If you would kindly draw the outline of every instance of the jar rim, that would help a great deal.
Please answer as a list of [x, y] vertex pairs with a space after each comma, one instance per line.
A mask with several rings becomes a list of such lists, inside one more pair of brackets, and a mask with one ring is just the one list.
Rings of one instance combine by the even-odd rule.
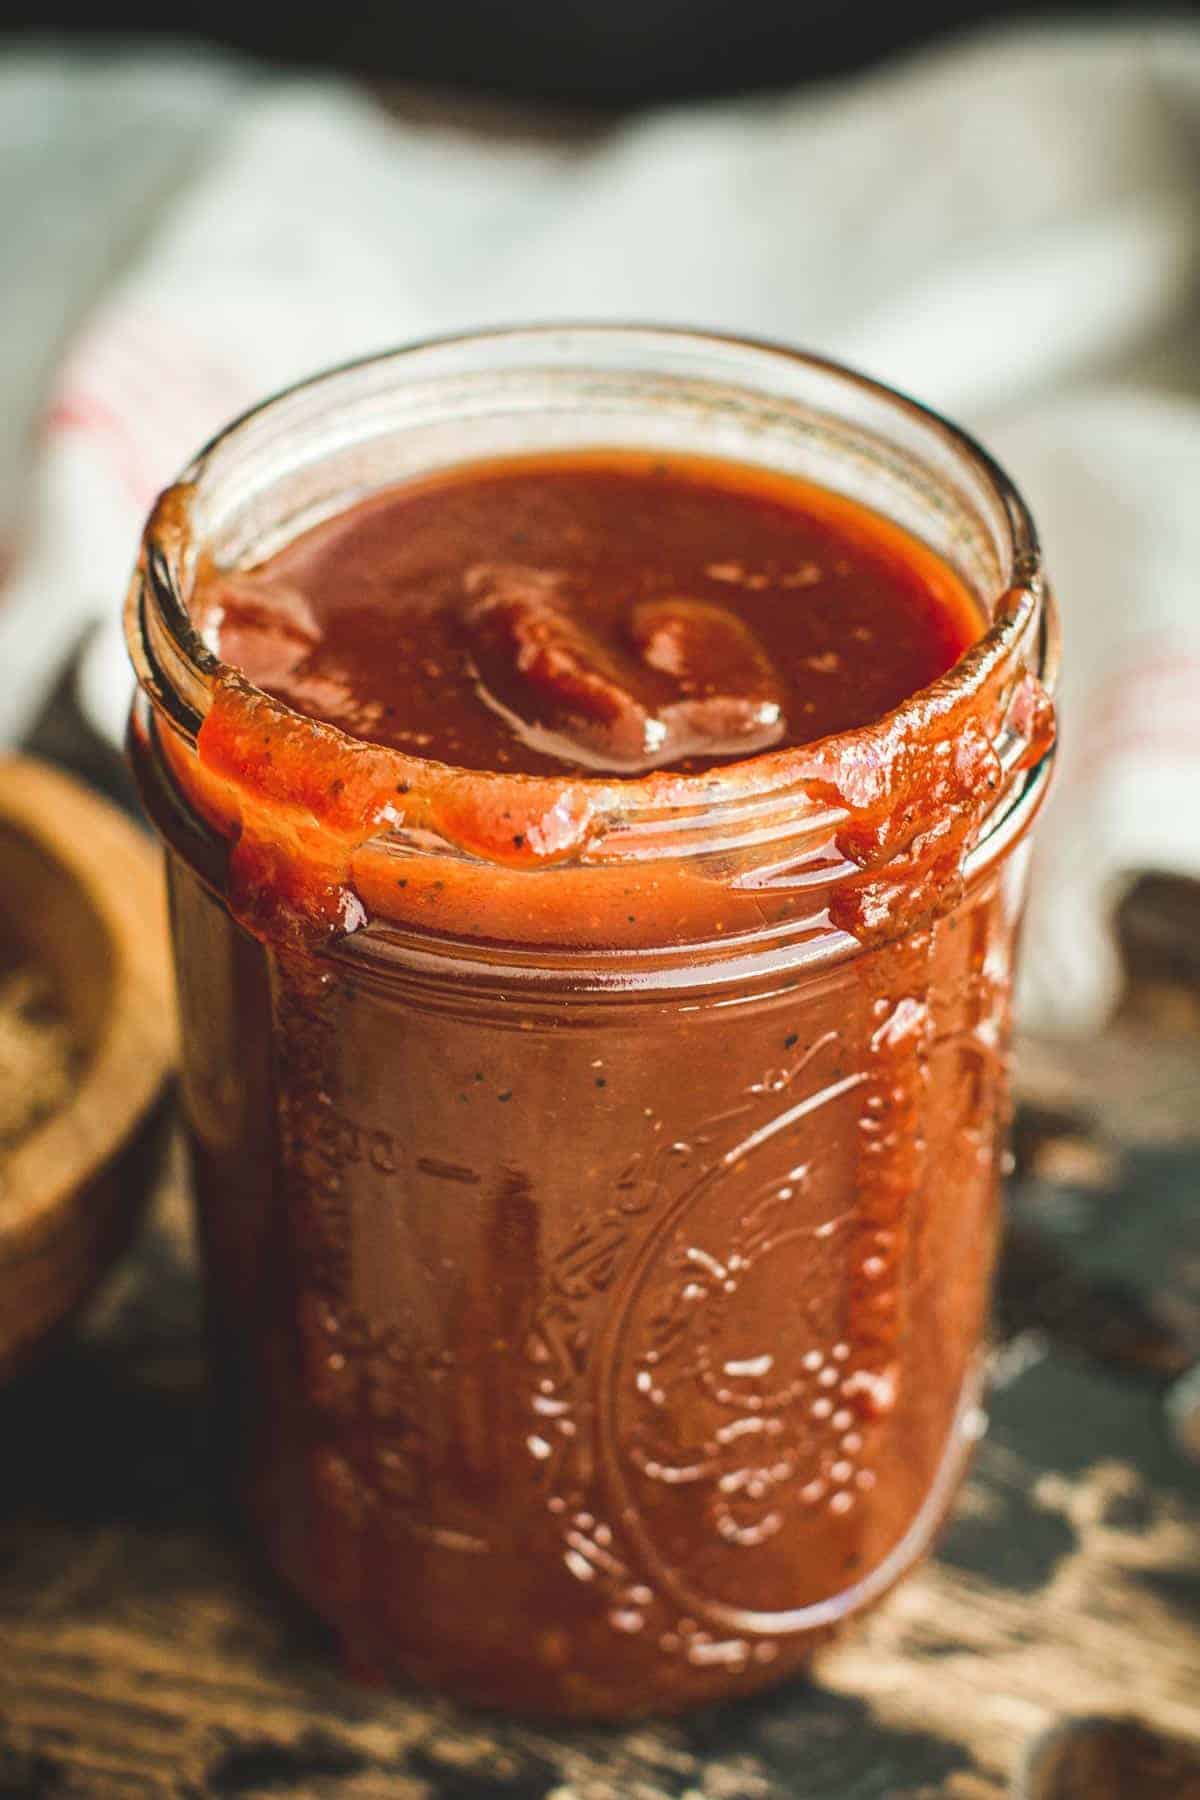
[[[729, 388], [758, 396], [788, 393], [798, 380], [823, 382], [843, 405], [860, 401], [918, 435], [978, 483], [1003, 524], [1006, 541], [991, 619], [975, 644], [945, 676], [904, 700], [887, 719], [903, 724], [965, 695], [995, 666], [1022, 660], [1049, 692], [1057, 671], [1057, 627], [1032, 516], [1011, 479], [969, 434], [907, 395], [821, 356], [760, 340], [661, 326], [583, 323], [518, 326], [435, 338], [349, 362], [301, 381], [257, 404], [216, 434], [160, 500], [148, 523], [126, 610], [126, 635], [141, 687], [154, 710], [185, 743], [193, 747], [220, 682], [232, 676], [250, 693], [268, 700], [221, 661], [204, 641], [189, 613], [185, 579], [195, 551], [196, 502], [240, 444], [298, 407], [335, 395], [347, 383], [376, 375], [419, 384], [446, 377], [464, 357], [477, 377], [508, 363], [514, 373], [589, 358], [636, 376], [680, 383], [700, 358], [714, 358]], [[664, 769], [639, 774], [605, 775], [564, 770], [548, 776], [466, 769], [393, 749], [379, 750], [408, 781], [458, 787], [494, 806], [495, 794], [516, 795], [535, 812], [569, 791], [577, 818], [587, 818], [587, 858], [622, 860], [711, 850], [715, 818], [726, 850], [766, 836], [818, 842], [834, 822], [828, 804], [813, 803], [812, 774], [830, 744], [850, 757], [878, 726], [878, 721], [813, 743], [773, 749], [687, 775]], [[1017, 731], [1000, 728], [1005, 779], [968, 859], [973, 865], [1015, 809], [1030, 815], [1042, 790]], [[315, 728], [336, 752], [363, 751], [364, 742], [328, 724]], [[313, 731], [312, 721], [271, 699], [272, 712]]]

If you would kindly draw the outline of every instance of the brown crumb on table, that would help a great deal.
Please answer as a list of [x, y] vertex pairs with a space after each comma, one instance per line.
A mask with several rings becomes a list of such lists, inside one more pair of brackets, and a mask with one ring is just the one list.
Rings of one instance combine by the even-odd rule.
[[81, 1057], [79, 1045], [45, 972], [29, 961], [10, 963], [0, 960], [0, 1166], [40, 1122], [67, 1103], [75, 1090]]

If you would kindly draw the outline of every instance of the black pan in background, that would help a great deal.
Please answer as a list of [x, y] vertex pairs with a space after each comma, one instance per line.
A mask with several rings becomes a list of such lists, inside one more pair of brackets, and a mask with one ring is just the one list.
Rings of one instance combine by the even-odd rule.
[[[105, 5], [100, 23], [95, 9], [63, 0], [0, 0], [0, 23], [39, 34], [74, 28], [100, 39], [137, 34], [191, 36], [292, 65], [338, 68], [377, 79], [427, 83], [519, 96], [611, 105], [784, 86], [862, 67], [896, 52], [969, 27], [1013, 19], [1086, 15], [1132, 19], [1162, 16], [1167, 7], [1134, 0], [1106, 7], [1065, 0], [1051, 7], [1033, 0], [893, 0], [855, 5], [839, 0], [427, 0], [396, 0], [386, 7], [370, 0], [340, 0], [308, 10], [287, 6], [254, 9], [228, 0], [185, 0], [156, 5], [130, 0]], [[1174, 13], [1195, 16], [1196, 5], [1174, 4]]]

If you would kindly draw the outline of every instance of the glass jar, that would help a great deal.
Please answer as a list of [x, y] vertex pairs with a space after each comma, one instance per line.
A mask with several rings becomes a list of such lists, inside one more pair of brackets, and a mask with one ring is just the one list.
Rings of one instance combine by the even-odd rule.
[[[126, 618], [141, 689], [130, 732], [145, 802], [167, 842], [184, 1049], [184, 1090], [208, 1274], [215, 1370], [246, 1505], [276, 1567], [333, 1628], [354, 1667], [427, 1681], [477, 1701], [545, 1712], [617, 1717], [748, 1690], [797, 1667], [838, 1623], [877, 1598], [928, 1548], [974, 1440], [1006, 1114], [1009, 1000], [1028, 828], [1047, 784], [1056, 635], [1031, 520], [1007, 480], [969, 439], [917, 406], [843, 369], [771, 348], [667, 331], [593, 327], [518, 331], [427, 345], [337, 371], [269, 402], [218, 437], [160, 503], [148, 526]], [[502, 453], [605, 446], [701, 452], [808, 478], [875, 508], [931, 544], [977, 594], [987, 629], [952, 673], [875, 726], [694, 776], [532, 778], [459, 771], [362, 743], [290, 713], [218, 665], [187, 616], [197, 555], [247, 564], [374, 489], [451, 464]]]

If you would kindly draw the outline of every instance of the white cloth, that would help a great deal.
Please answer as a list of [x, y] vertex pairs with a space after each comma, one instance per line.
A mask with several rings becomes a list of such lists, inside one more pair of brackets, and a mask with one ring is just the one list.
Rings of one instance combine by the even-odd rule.
[[86, 672], [90, 709], [116, 729], [129, 690], [113, 622], [148, 502], [202, 441], [251, 399], [320, 366], [419, 336], [503, 321], [616, 317], [691, 324], [784, 339], [860, 365], [972, 425], [998, 451], [1034, 505], [1065, 618], [1064, 747], [1050, 821], [1042, 832], [1026, 938], [1025, 1020], [1045, 1029], [1086, 1031], [1105, 1014], [1117, 978], [1106, 920], [1121, 883], [1140, 868], [1200, 870], [1200, 31], [1166, 23], [1152, 28], [1048, 29], [987, 37], [833, 88], [642, 115], [580, 146], [552, 150], [395, 123], [340, 82], [274, 79], [211, 56], [11, 49], [0, 63], [0, 240], [5, 261], [0, 492], [8, 497], [13, 572], [0, 605], [0, 742], [27, 726], [67, 648], [91, 615], [111, 622]]

